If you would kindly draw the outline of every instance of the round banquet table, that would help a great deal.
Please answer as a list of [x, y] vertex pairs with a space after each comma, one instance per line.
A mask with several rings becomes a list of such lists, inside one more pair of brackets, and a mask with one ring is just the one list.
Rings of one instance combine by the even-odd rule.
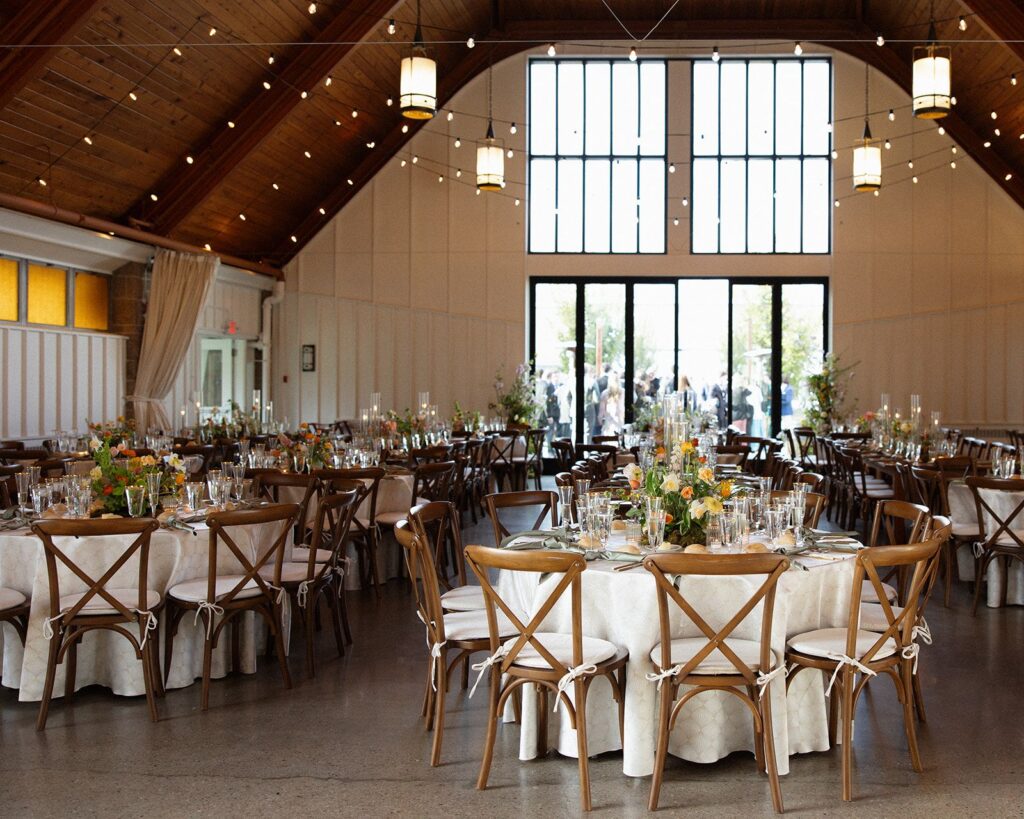
[[[602, 677], [593, 682], [587, 705], [588, 746], [591, 755], [622, 749], [624, 774], [631, 776], [649, 776], [654, 770], [657, 724], [657, 687], [644, 676], [654, 670], [649, 655], [661, 638], [654, 579], [643, 567], [623, 572], [612, 571], [622, 562], [601, 560], [590, 562], [581, 577], [583, 635], [605, 639], [627, 650], [624, 737], [620, 742], [617, 707], [611, 696], [611, 685]], [[787, 638], [818, 628], [847, 626], [854, 562], [846, 555], [832, 559], [799, 559], [807, 571], [796, 566], [784, 574], [778, 583], [773, 623], [772, 647], [782, 659]], [[710, 763], [738, 750], [753, 751], [754, 741], [750, 712], [736, 697], [720, 692], [704, 692], [685, 705], [670, 738], [669, 752], [688, 761]], [[829, 745], [823, 674], [805, 672], [796, 677], [788, 693], [780, 676], [770, 683], [779, 773], [789, 773], [789, 754], [828, 750]], [[752, 595], [763, 578], [695, 576], [682, 579], [681, 591], [713, 628], [721, 628]], [[530, 615], [537, 610], [557, 583], [558, 575], [501, 571], [497, 589], [509, 605]], [[536, 757], [537, 739], [536, 697], [524, 695], [519, 758], [526, 760]], [[556, 733], [555, 746], [562, 755], [577, 757], [575, 733], [560, 708], [550, 730]], [[565, 593], [545, 620], [541, 630], [571, 632], [570, 593]], [[703, 636], [678, 608], [671, 605], [674, 638]], [[760, 605], [732, 634], [735, 638], [760, 640]]]
[[[49, 613], [49, 589], [42, 541], [26, 529], [0, 532], [0, 584], [31, 596], [30, 618], [25, 648], [11, 629], [0, 629], [3, 686], [19, 689], [19, 701], [40, 701], [47, 667], [48, 641], [43, 634], [43, 624]], [[135, 696], [145, 694], [142, 666], [129, 642], [119, 635], [98, 630], [87, 634], [78, 649], [76, 689], [99, 684], [119, 695]], [[160, 529], [152, 534], [148, 567], [149, 587], [165, 596], [166, 590], [177, 583], [206, 577], [209, 551], [209, 529], [202, 523], [196, 523], [194, 532]], [[190, 613], [181, 620], [175, 639], [167, 688], [182, 688], [202, 677], [204, 636], [202, 619], [196, 624]], [[85, 571], [97, 579], [133, 540], [132, 535], [76, 539], [64, 537], [54, 539], [55, 544]], [[257, 653], [261, 653], [267, 637], [263, 619], [249, 611], [237, 619], [243, 673], [255, 673]], [[279, 530], [272, 524], [245, 527], [232, 534], [241, 549], [247, 550], [250, 560]], [[226, 632], [213, 652], [213, 677], [224, 677], [230, 668], [231, 633]], [[107, 587], [135, 587], [138, 581], [138, 554], [119, 570]], [[84, 591], [88, 587], [59, 563], [59, 578], [62, 595]], [[218, 573], [237, 573], [241, 566], [227, 548], [218, 550]], [[58, 666], [53, 697], [64, 696], [64, 663]], [[287, 648], [290, 629], [289, 597], [283, 599], [284, 640]], [[164, 625], [162, 613], [158, 612], [159, 628], [149, 639], [158, 639], [162, 658]]]
[[[1024, 605], [1024, 563], [1016, 560], [1007, 560], [1008, 572], [1003, 560], [997, 559], [990, 563], [986, 572], [986, 606], [992, 608], [999, 608], [1002, 604], [1001, 592], [1004, 572], [1006, 573], [1007, 593], [1007, 605]], [[979, 531], [977, 509], [971, 489], [961, 479], [948, 483], [947, 492], [951, 520], [954, 525], [954, 532], [961, 527], [966, 531]], [[1005, 518], [1011, 514], [1022, 498], [1022, 493], [982, 490], [996, 513]], [[957, 567], [959, 580], [974, 582], [976, 566], [974, 555], [970, 548], [957, 549]], [[1023, 535], [1019, 528], [1024, 528], [1024, 518], [1018, 517], [1010, 527], [1019, 535]], [[994, 531], [994, 521], [987, 520], [987, 530]]]

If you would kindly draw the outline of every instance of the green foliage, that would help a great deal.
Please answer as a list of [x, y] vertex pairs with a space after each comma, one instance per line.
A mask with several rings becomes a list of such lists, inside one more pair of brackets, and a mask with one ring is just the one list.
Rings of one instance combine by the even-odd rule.
[[806, 382], [810, 393], [810, 401], [805, 414], [805, 422], [819, 433], [828, 432], [844, 418], [843, 407], [848, 384], [853, 375], [852, 366], [842, 367], [838, 356], [830, 353], [826, 358], [821, 371], [809, 377]]

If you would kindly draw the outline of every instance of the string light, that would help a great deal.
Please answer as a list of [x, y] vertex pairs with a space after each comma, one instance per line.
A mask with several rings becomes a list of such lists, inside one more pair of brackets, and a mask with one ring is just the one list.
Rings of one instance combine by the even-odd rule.
[[327, 76], [324, 81], [324, 83], [325, 87], [329, 87], [333, 84], [333, 79], [331, 75], [327, 75]]
[[466, 42], [467, 48], [471, 49], [475, 47], [476, 44], [473, 36], [470, 36], [467, 40]]
[[916, 175], [912, 177], [912, 182], [915, 184], [919, 183], [918, 182], [918, 178]]
[[550, 43], [548, 47], [546, 52], [549, 57], [555, 57], [557, 52], [554, 43]]
[[884, 37], [880, 32], [876, 38], [876, 45], [880, 47], [884, 46], [885, 42]]
[[89, 135], [83, 136], [83, 140], [86, 144], [91, 146], [93, 143], [93, 141]]
[[454, 120], [454, 114], [452, 111], [448, 111], [446, 116], [446, 120], [450, 122]]
[[914, 167], [914, 165], [913, 160], [909, 160], [907, 164], [908, 165], [908, 169], [913, 169]]
[[956, 162], [955, 160], [954, 160], [950, 162], [950, 167], [951, 169], [955, 169], [957, 167]]
[[983, 147], [988, 148], [990, 148], [992, 143], [990, 142], [992, 141], [986, 141], [983, 143]]
[[359, 114], [358, 110], [354, 109], [353, 109], [351, 113], [351, 117], [353, 118], [357, 118]]
[[265, 80], [262, 84], [265, 90], [270, 90], [271, 88], [271, 84], [270, 82]]
[[137, 101], [138, 97], [135, 91], [133, 90], [134, 91], [130, 91], [128, 95], [130, 99], [134, 102], [135, 101]]
[[992, 111], [990, 116], [992, 120], [996, 120], [998, 116], [996, 111]]
[[227, 122], [227, 126], [232, 129], [235, 128], [235, 122], [230, 120]]
[[280, 190], [279, 184], [275, 182], [271, 184], [274, 190]]
[[177, 56], [179, 57], [183, 56], [181, 49], [179, 47], [175, 46], [173, 49], [173, 53]]
[[341, 125], [341, 121], [336, 119], [334, 122], [335, 125], [340, 127]]
[[517, 126], [515, 122], [512, 122], [509, 129], [510, 134], [515, 135], [517, 132]]
[[515, 198], [514, 202], [514, 206], [519, 207], [521, 203], [519, 198]]
[[839, 199], [835, 199], [834, 202], [834, 206], [835, 208], [839, 208], [840, 206], [840, 201]]
[[150, 196], [151, 200], [154, 202], [158, 201], [158, 195], [154, 193], [151, 193]]
[[838, 159], [838, 151], [834, 149], [831, 152], [831, 158], [834, 160]]
[[675, 168], [675, 164], [674, 163], [670, 163], [669, 168], [669, 173], [673, 173], [674, 174], [676, 170]]
[[388, 97], [386, 101], [387, 106], [389, 107], [393, 106], [393, 99], [392, 97]]
[[956, 146], [952, 146], [951, 149], [951, 153], [955, 155], [958, 153], [958, 149]]
[[354, 186], [354, 181], [350, 178], [347, 179], [347, 184], [350, 186]]
[[679, 225], [679, 221], [678, 217], [674, 218], [673, 219], [673, 224], [674, 226], [678, 226]]
[[712, 51], [711, 58], [713, 62], [719, 62], [721, 57], [719, 47], [715, 45]]
[[45, 179], [41, 177], [36, 177], [36, 181], [40, 186], [45, 187], [47, 186], [47, 183]]
[[217, 34], [217, 30], [215, 27], [211, 27], [208, 32], [208, 36], [212, 37], [216, 35]]
[[886, 150], [891, 150], [892, 146], [891, 141], [887, 138], [884, 142], [884, 146]]
[[275, 61], [275, 56], [273, 52], [271, 52], [268, 57], [267, 59], [268, 65], [273, 65]]
[[320, 207], [318, 210], [321, 215], [326, 215], [326, 211], [324, 207]]
[[637, 62], [637, 52], [635, 47], [631, 47], [629, 51], [628, 58], [631, 62]]
[[304, 150], [304, 155], [307, 159], [311, 159], [311, 154], [307, 149], [305, 152]]
[[457, 148], [461, 147], [461, 139], [458, 137], [456, 137], [453, 144], [455, 148]]
[[1013, 87], [1017, 85], [1017, 79], [1015, 74], [1011, 74], [1010, 83]]
[[401, 130], [402, 134], [408, 133], [409, 129], [409, 128], [408, 124], [403, 124]]
[[1005, 181], [1011, 181], [1012, 177], [1012, 173], [1007, 173], [1005, 176]]
[[461, 169], [456, 169], [456, 178], [461, 178], [462, 174], [462, 173]]
[[204, 250], [208, 252], [212, 250], [211, 244], [207, 243], [205, 244], [204, 245]]
[[414, 164], [418, 163], [418, 156], [414, 155], [412, 158], [412, 163]]
[[888, 116], [889, 121], [895, 121], [895, 117], [896, 118], [894, 109], [889, 109]]
[[304, 90], [300, 93], [300, 98], [304, 100], [308, 98], [308, 92]]
[[999, 128], [995, 128], [994, 131], [995, 136], [999, 137], [1000, 135], [1001, 137], [1001, 131]]
[[681, 201], [682, 206], [684, 207], [688, 207], [689, 202], [687, 197], [684, 197]]
[[802, 55], [803, 51], [801, 42], [797, 41], [794, 47], [794, 55], [798, 56]]
[[400, 167], [402, 167], [404, 168], [407, 164], [406, 160], [404, 159], [403, 158], [400, 162]]
[[945, 135], [946, 132], [944, 127], [939, 125], [938, 130], [939, 135]]
[[439, 175], [437, 181], [439, 182], [437, 183], [441, 183], [445, 180], [444, 179], [443, 175]]
[[966, 31], [967, 27], [967, 22], [965, 16], [961, 15], [958, 21], [958, 27], [960, 31]]
[[190, 165], [194, 163], [194, 157], [191, 155], [187, 155], [185, 158], [186, 163]]
[[293, 235], [289, 237], [291, 238], [290, 239], [293, 243], [297, 243], [297, 240], [298, 242], [297, 236]]
[[387, 33], [390, 35], [394, 35], [396, 32], [396, 26], [395, 21], [392, 17], [388, 22], [387, 29]]
[[246, 221], [246, 217], [244, 213], [239, 213], [239, 219], [242, 221]]
[[366, 147], [369, 149], [373, 149], [375, 146], [375, 141], [371, 141], [366, 143]]
[[315, 2], [311, 2], [308, 7], [308, 11], [311, 16], [317, 12], [317, 5]]

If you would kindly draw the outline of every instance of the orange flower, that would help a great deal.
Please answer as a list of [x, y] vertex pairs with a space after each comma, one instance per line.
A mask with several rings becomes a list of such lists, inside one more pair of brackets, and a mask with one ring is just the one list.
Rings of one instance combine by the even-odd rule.
[[175, 481], [176, 485], [183, 485], [185, 482], [185, 475], [182, 471], [175, 474]]
[[680, 493], [682, 498], [688, 500], [692, 498], [693, 494], [693, 490], [692, 486], [684, 486]]
[[639, 480], [633, 479], [629, 481], [630, 489], [637, 490], [641, 487], [641, 483]]
[[136, 451], [129, 449], [125, 449], [123, 452], [124, 456], [128, 458], [132, 458], [137, 457]]
[[706, 456], [700, 456], [699, 458], [699, 462], [702, 463], [702, 464], [707, 462], [707, 460]]
[[659, 445], [656, 449], [656, 455], [660, 456], [664, 456], [665, 452], [665, 448], [664, 447]]
[[108, 495], [112, 494], [113, 490], [113, 486], [108, 484], [103, 489], [101, 494]]
[[723, 498], [729, 498], [732, 493], [732, 483], [729, 481], [724, 481], [720, 486], [720, 492]]
[[666, 512], [665, 515], [665, 524], [666, 526], [671, 524], [674, 520], [674, 518], [670, 513]]

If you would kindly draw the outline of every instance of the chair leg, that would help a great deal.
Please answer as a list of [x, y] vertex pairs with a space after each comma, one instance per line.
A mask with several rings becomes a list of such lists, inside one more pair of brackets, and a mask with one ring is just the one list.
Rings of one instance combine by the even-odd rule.
[[177, 607], [169, 603], [165, 609], [166, 615], [166, 621], [164, 631], [163, 686], [165, 687], [169, 677], [173, 652], [173, 642], [180, 618], [182, 614]]
[[72, 639], [66, 655], [65, 668], [65, 694], [64, 692], [65, 703], [70, 703], [74, 695], [77, 672], [77, 647], [82, 637], [76, 637]]
[[50, 641], [47, 669], [37, 722], [37, 731], [45, 730], [55, 680], [57, 660], [62, 636], [62, 629], [58, 628]]
[[333, 586], [328, 585], [325, 590], [327, 604], [331, 614], [332, 625], [339, 657], [345, 657], [345, 630], [342, 621], [341, 609], [343, 604], [343, 598], [336, 595]]
[[543, 757], [547, 754], [549, 746], [548, 741], [549, 709], [548, 689], [544, 685], [536, 684], [536, 696], [538, 712], [537, 744], [536, 749], [537, 757]]
[[[275, 603], [270, 603], [270, 611], [272, 626], [275, 633], [275, 644], [284, 685], [285, 689], [292, 689], [292, 684], [285, 651], [281, 611], [281, 606]], [[307, 619], [312, 620], [309, 616]]]
[[425, 729], [428, 731], [432, 730], [433, 722], [433, 698], [434, 694], [433, 683], [433, 670], [428, 662], [426, 685], [425, 688], [423, 705], [421, 714], [425, 721]]
[[915, 716], [914, 710], [912, 672], [912, 661], [903, 660], [900, 664], [900, 686], [902, 690], [902, 704], [905, 730], [913, 769], [919, 774], [923, 771], [916, 735]]
[[204, 652], [203, 675], [201, 699], [201, 710], [207, 711], [209, 706], [209, 694], [212, 670], [212, 652], [213, 648], [212, 633], [212, 628], [207, 628], [207, 616], [209, 616], [211, 625], [213, 614], [203, 610], [201, 617], [207, 634], [204, 640]]
[[841, 754], [842, 770], [842, 797], [844, 801], [852, 801], [852, 773], [854, 705], [853, 691], [854, 683], [854, 674], [848, 666], [844, 666], [840, 671], [842, 690], [842, 730], [843, 734]]
[[957, 569], [957, 552], [953, 540], [949, 540], [943, 545], [944, 565], [945, 570], [944, 583], [944, 607], [949, 609], [953, 574]]
[[972, 616], [976, 616], [978, 604], [980, 598], [980, 594], [985, 572], [987, 571], [988, 562], [988, 556], [980, 562], [976, 561], [975, 570], [975, 588], [972, 607]]
[[470, 664], [470, 655], [466, 654], [463, 658], [461, 680], [461, 690], [468, 690]]
[[922, 692], [920, 684], [920, 676], [917, 674], [911, 674], [912, 683], [913, 699], [916, 713], [919, 722], [923, 723], [927, 722]]
[[437, 767], [440, 763], [444, 728], [445, 708], [445, 702], [448, 689], [447, 652], [442, 649], [435, 666], [437, 690], [434, 694], [435, 702], [434, 731], [431, 756], [431, 767]]
[[307, 595], [307, 607], [304, 632], [306, 652], [305, 665], [307, 677], [311, 679], [315, 677], [315, 662], [314, 651], [315, 625], [316, 617], [313, 615], [317, 605], [314, 595]]
[[155, 678], [159, 675], [154, 673], [154, 664], [152, 656], [153, 652], [153, 645], [148, 640], [141, 650], [142, 656], [144, 683], [146, 696], [152, 722], [159, 722], [159, 717], [155, 700]]
[[371, 541], [369, 557], [371, 576], [376, 596], [379, 600], [382, 594], [379, 576], [378, 563], [379, 532], [375, 527], [371, 532]]
[[476, 786], [478, 790], [486, 789], [490, 769], [493, 756], [493, 751], [496, 735], [498, 715], [497, 708], [501, 685], [500, 674], [492, 668], [488, 689], [489, 693], [488, 702], [488, 722], [483, 756]]
[[670, 681], [664, 680], [662, 686], [658, 722], [658, 732], [656, 758], [651, 784], [651, 790], [649, 800], [649, 810], [653, 811], [657, 810], [663, 778], [669, 739], [669, 719], [675, 696], [675, 687]]
[[346, 591], [344, 587], [344, 578], [339, 580], [338, 605], [339, 613], [343, 627], [346, 643], [352, 646], [353, 640], [350, 628], [347, 605]]
[[591, 677], [586, 680], [578, 678], [575, 682], [575, 698], [576, 726], [580, 780], [580, 797], [582, 810], [590, 811], [592, 807], [591, 796], [591, 786], [589, 772], [588, 748], [586, 724], [586, 700]]
[[761, 704], [763, 751], [767, 774], [769, 779], [774, 810], [780, 814], [784, 812], [784, 808], [777, 766], [776, 750], [772, 718], [771, 700], [772, 694], [770, 688], [760, 700]]

